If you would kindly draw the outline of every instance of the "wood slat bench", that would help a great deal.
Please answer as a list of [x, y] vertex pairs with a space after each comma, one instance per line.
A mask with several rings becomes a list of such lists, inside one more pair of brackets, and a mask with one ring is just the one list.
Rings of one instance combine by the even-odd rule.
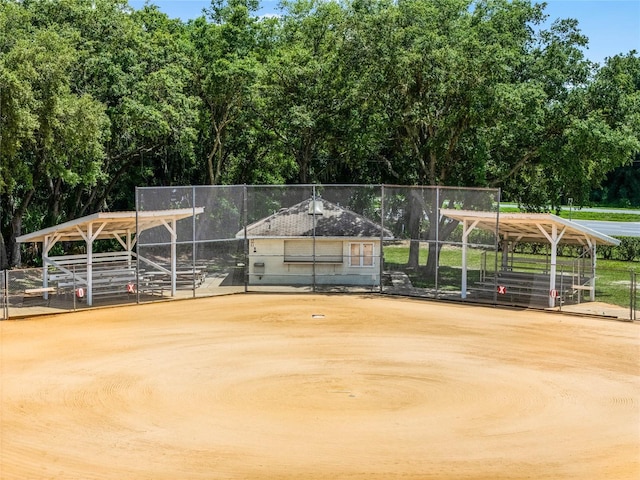
[[52, 287], [40, 287], [36, 288], [29, 288], [24, 290], [23, 297], [23, 305], [25, 301], [34, 300], [40, 298], [45, 301], [47, 306], [51, 305], [50, 304], [52, 295], [56, 293], [56, 288]]

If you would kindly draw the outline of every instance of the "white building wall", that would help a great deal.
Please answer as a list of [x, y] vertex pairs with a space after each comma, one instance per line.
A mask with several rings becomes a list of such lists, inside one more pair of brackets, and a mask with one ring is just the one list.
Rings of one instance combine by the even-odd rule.
[[[343, 240], [343, 255], [342, 262], [320, 263], [315, 263], [315, 284], [338, 285], [378, 286], [380, 282], [380, 268], [379, 264], [380, 246], [379, 240], [351, 238]], [[276, 239], [263, 238], [249, 240], [249, 285], [309, 285], [313, 284], [314, 267], [311, 262], [285, 262], [285, 252], [284, 243], [286, 239]], [[372, 266], [350, 266], [350, 243], [360, 243], [365, 242], [374, 244], [374, 260]]]

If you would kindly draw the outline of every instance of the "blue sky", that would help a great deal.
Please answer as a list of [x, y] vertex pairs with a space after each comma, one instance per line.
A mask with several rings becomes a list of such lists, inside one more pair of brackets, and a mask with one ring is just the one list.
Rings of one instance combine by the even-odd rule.
[[[576, 18], [582, 31], [589, 39], [589, 47], [585, 54], [591, 60], [602, 64], [606, 57], [621, 53], [626, 53], [635, 48], [640, 54], [640, 0], [547, 0], [546, 13], [550, 16], [550, 20], [561, 18]], [[161, 10], [171, 17], [175, 17], [187, 20], [201, 15], [202, 9], [210, 5], [210, 0], [154, 0], [150, 2], [159, 6]], [[278, 0], [263, 0], [261, 13], [277, 13]], [[145, 4], [144, 0], [130, 0], [129, 4], [134, 8], [139, 8]]]

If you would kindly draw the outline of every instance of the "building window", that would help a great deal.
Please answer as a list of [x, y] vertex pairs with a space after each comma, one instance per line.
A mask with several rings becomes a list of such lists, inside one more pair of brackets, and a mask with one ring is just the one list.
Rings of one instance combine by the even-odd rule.
[[369, 267], [374, 266], [374, 243], [350, 243], [350, 259], [349, 264], [353, 267]]
[[314, 261], [317, 263], [343, 263], [343, 245], [341, 241], [315, 241], [315, 251], [313, 239], [307, 240], [284, 240], [284, 261], [288, 263], [310, 263]]

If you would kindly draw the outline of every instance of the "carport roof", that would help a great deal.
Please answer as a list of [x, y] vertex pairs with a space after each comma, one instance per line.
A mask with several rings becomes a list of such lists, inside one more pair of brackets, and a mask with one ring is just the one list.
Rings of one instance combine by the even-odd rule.
[[143, 231], [147, 229], [159, 226], [171, 221], [187, 218], [205, 211], [201, 206], [196, 208], [190, 208], [144, 211], [137, 212], [137, 220], [135, 211], [113, 212], [100, 212], [17, 237], [17, 241], [21, 243], [36, 242], [44, 242], [47, 237], [55, 238], [55, 241], [84, 241], [87, 230], [89, 225], [96, 225], [98, 229], [93, 232], [94, 240], [110, 238]]
[[501, 239], [506, 238], [529, 242], [547, 243], [552, 234], [554, 225], [558, 232], [563, 232], [561, 243], [567, 244], [588, 245], [592, 243], [603, 245], [619, 245], [620, 241], [614, 238], [555, 215], [546, 213], [502, 213], [487, 211], [477, 211], [446, 209], [441, 209], [442, 215], [463, 222], [473, 223], [477, 221], [476, 227], [481, 229], [495, 232], [497, 226]]

